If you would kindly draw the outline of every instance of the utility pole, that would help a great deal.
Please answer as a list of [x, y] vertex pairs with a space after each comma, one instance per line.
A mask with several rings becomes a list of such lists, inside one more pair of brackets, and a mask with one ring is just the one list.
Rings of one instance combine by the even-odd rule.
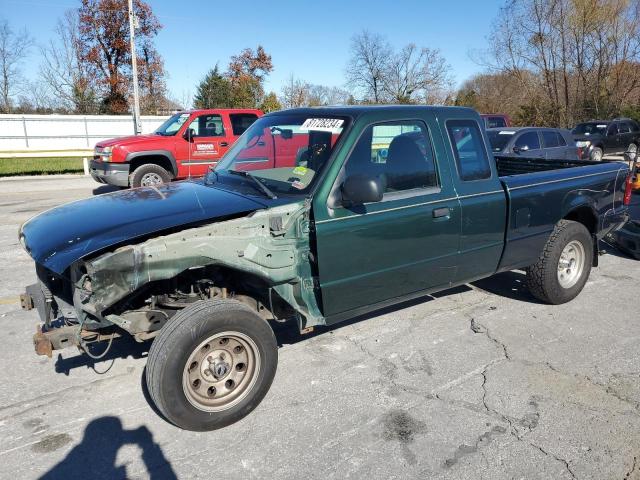
[[133, 110], [134, 124], [134, 131], [136, 135], [141, 134], [140, 110], [138, 84], [137, 61], [135, 42], [135, 29], [137, 22], [133, 8], [133, 0], [128, 0], [130, 35], [130, 45], [132, 66], [133, 86], [134, 106]]

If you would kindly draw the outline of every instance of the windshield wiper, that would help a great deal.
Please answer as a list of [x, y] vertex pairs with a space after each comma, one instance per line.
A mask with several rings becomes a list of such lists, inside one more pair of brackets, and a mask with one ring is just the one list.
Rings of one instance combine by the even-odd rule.
[[275, 194], [265, 185], [257, 178], [248, 171], [227, 170], [228, 173], [245, 177], [251, 179], [268, 198], [273, 199], [278, 199], [277, 195]]

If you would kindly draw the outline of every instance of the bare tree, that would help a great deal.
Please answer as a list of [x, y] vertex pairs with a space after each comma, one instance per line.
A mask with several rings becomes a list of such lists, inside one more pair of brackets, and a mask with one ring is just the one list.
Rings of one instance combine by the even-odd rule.
[[523, 108], [530, 122], [567, 126], [589, 117], [606, 117], [619, 113], [625, 105], [637, 100], [640, 81], [638, 66], [640, 59], [640, 0], [509, 0], [494, 22], [490, 39], [492, 64], [494, 71], [507, 73], [518, 81], [530, 100]]
[[44, 83], [58, 100], [58, 107], [79, 114], [97, 113], [97, 96], [94, 76], [90, 75], [87, 64], [83, 62], [78, 46], [78, 20], [76, 11], [67, 11], [62, 19], [58, 21], [55, 31], [56, 39], [50, 41], [48, 45], [41, 48], [42, 62], [40, 66], [40, 76]]
[[6, 20], [0, 20], [0, 111], [7, 113], [11, 112], [12, 104], [12, 99], [25, 91], [25, 84], [22, 75], [21, 67], [24, 60], [33, 44], [33, 41], [27, 31], [14, 32]]
[[409, 44], [393, 55], [384, 72], [383, 81], [383, 89], [387, 97], [392, 101], [398, 103], [408, 103], [433, 101], [441, 97], [441, 93], [451, 86], [450, 72], [451, 68], [437, 49], [419, 48], [414, 44]]
[[311, 86], [303, 80], [297, 78], [291, 73], [282, 90], [282, 105], [286, 108], [294, 108], [308, 105], [310, 90]]
[[353, 37], [351, 41], [351, 56], [346, 69], [347, 82], [349, 86], [359, 91], [365, 97], [376, 103], [380, 103], [383, 99], [383, 87], [385, 74], [388, 70], [392, 52], [392, 48], [386, 39], [381, 35], [369, 32], [365, 30]]

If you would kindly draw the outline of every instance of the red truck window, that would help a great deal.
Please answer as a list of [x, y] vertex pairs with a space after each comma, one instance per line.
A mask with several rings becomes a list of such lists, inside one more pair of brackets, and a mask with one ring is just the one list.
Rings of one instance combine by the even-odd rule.
[[231, 114], [229, 115], [232, 127], [233, 135], [237, 136], [241, 135], [245, 131], [253, 124], [258, 117], [256, 114], [248, 113], [243, 113], [239, 114]]
[[195, 131], [194, 137], [209, 137], [224, 136], [225, 134], [221, 116], [216, 114], [208, 114], [206, 115], [202, 115], [194, 119], [188, 127]]

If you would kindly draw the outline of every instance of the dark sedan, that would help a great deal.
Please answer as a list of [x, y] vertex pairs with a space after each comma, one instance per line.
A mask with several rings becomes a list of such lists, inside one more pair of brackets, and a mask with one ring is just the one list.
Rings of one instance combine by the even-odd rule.
[[526, 158], [545, 159], [556, 159], [579, 160], [581, 152], [575, 143], [571, 134], [568, 130], [553, 128], [529, 127], [520, 127], [516, 128], [496, 128], [486, 129], [493, 153], [503, 155], [514, 155]]

